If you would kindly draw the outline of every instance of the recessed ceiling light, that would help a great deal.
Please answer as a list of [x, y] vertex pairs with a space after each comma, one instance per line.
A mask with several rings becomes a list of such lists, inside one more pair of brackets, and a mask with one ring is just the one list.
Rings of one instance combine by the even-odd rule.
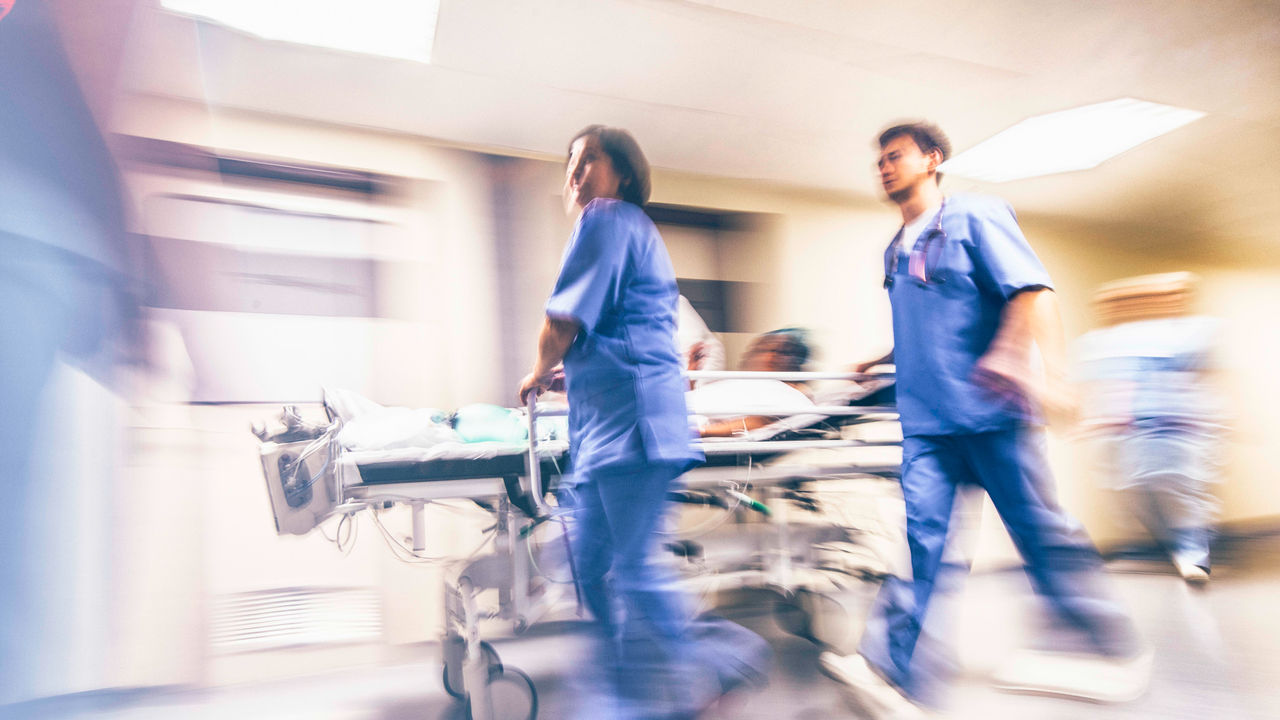
[[206, 19], [269, 39], [429, 63], [438, 11], [438, 0], [161, 0], [162, 6], [169, 10]]
[[1203, 112], [1127, 98], [1110, 101], [1028, 118], [950, 159], [939, 167], [940, 171], [959, 176], [991, 182], [1000, 182], [1091, 168], [1142, 143], [1203, 117]]

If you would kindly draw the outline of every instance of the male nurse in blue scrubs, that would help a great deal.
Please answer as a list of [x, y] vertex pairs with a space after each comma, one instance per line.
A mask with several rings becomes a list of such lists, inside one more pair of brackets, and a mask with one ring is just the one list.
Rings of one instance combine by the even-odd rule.
[[[856, 655], [823, 654], [822, 669], [842, 684], [851, 703], [874, 717], [906, 717], [937, 704], [946, 662], [929, 646], [938, 603], [933, 591], [945, 581], [940, 577], [955, 496], [962, 486], [979, 486], [988, 494], [1022, 556], [1034, 589], [1048, 604], [1056, 620], [1078, 632], [1095, 659], [1064, 661], [1049, 654], [1028, 654], [995, 681], [1009, 689], [1118, 701], [1135, 697], [1145, 689], [1150, 663], [1127, 615], [1101, 590], [1101, 560], [1079, 524], [1058, 505], [1045, 453], [1044, 432], [1036, 410], [1057, 411], [1070, 408], [1064, 388], [1062, 327], [1051, 280], [1022, 234], [1011, 207], [995, 197], [942, 195], [937, 167], [950, 155], [950, 143], [937, 127], [923, 122], [893, 126], [880, 135], [879, 178], [886, 194], [901, 212], [903, 225], [885, 252], [885, 286], [890, 295], [895, 346], [889, 355], [858, 366], [860, 372], [882, 363], [896, 364], [898, 405], [903, 435], [902, 482], [913, 580], [889, 579], [882, 588]], [[1044, 362], [1044, 379], [1032, 381], [1033, 344], [1038, 346]]]

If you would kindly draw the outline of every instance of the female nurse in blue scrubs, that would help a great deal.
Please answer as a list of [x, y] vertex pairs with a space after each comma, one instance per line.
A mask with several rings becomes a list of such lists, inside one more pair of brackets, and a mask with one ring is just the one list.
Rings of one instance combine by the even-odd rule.
[[[564, 189], [566, 212], [577, 217], [546, 312], [532, 372], [520, 383], [519, 400], [550, 385], [555, 368], [563, 361], [569, 404], [570, 448], [575, 480], [572, 493], [575, 523], [573, 546], [578, 584], [599, 630], [595, 662], [585, 664], [578, 679], [592, 699], [581, 701], [580, 716], [595, 718], [694, 717], [696, 708], [752, 675], [750, 669], [696, 637], [728, 636], [699, 630], [671, 576], [655, 558], [667, 491], [683, 472], [702, 461], [702, 452], [691, 446], [680, 360], [675, 343], [678, 291], [672, 264], [657, 229], [640, 207], [649, 199], [649, 165], [633, 137], [625, 130], [594, 125], [579, 132], [570, 144]], [[738, 627], [737, 644], [758, 639]]]

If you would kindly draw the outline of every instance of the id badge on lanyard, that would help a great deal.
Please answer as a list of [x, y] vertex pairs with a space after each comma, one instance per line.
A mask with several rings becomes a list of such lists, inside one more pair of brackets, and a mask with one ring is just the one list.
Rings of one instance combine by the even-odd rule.
[[[926, 287], [932, 282], [941, 283], [942, 278], [933, 278], [930, 272], [931, 251], [936, 242], [940, 248], [946, 244], [947, 236], [942, 227], [942, 220], [946, 200], [944, 199], [931, 226], [924, 231], [920, 239], [916, 241], [908, 256], [907, 275]], [[901, 229], [892, 242], [887, 254], [884, 283], [885, 289], [893, 286], [899, 263], [899, 254], [903, 240], [903, 233]]]

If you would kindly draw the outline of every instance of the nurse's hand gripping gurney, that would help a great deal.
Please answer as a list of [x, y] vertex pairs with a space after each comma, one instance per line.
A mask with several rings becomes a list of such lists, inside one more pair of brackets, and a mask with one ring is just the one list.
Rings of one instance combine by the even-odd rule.
[[[570, 568], [541, 556], [570, 557], [566, 548], [540, 555], [532, 533], [545, 524], [557, 547], [569, 534], [557, 531], [567, 519], [543, 497], [551, 487], [571, 482], [563, 407], [531, 403], [525, 412], [471, 405], [450, 417], [439, 411], [384, 408], [351, 393], [327, 391], [324, 400], [327, 424], [309, 424], [287, 407], [280, 430], [256, 429], [278, 534], [304, 535], [337, 516], [335, 541], [341, 546], [353, 541], [358, 513], [365, 510], [400, 558], [412, 562], [447, 562], [426, 554], [425, 504], [460, 499], [475, 503], [496, 517], [480, 548], [493, 544], [491, 553], [448, 560], [456, 569], [445, 588], [444, 686], [455, 697], [469, 699], [472, 718], [534, 717], [538, 705], [533, 683], [522, 672], [501, 663], [491, 646], [478, 640], [482, 618], [506, 620], [517, 634], [551, 610], [573, 602]], [[820, 394], [816, 403], [783, 407], [745, 401], [742, 407], [697, 407], [707, 416], [769, 415], [779, 420], [736, 437], [703, 441], [708, 465], [685, 474], [685, 490], [670, 494], [673, 501], [709, 506], [721, 516], [674, 535], [668, 547], [685, 559], [685, 575], [714, 589], [749, 585], [775, 588], [789, 597], [809, 586], [796, 569], [821, 569], [813, 554], [828, 544], [849, 541], [856, 528], [825, 525], [790, 525], [786, 509], [817, 512], [822, 501], [803, 487], [816, 479], [866, 475], [897, 477], [897, 458], [828, 464], [810, 462], [813, 452], [897, 445], [897, 441], [872, 442], [839, 438], [842, 426], [895, 419], [897, 411], [879, 401], [892, 393], [892, 381], [883, 375], [860, 386]], [[751, 543], [749, 568], [710, 567], [699, 540], [711, 526], [723, 533], [741, 525]], [[396, 542], [382, 524], [380, 515], [393, 504], [408, 504], [412, 514], [412, 547]], [[798, 381], [855, 377], [814, 373], [694, 373], [700, 378], [734, 380], [769, 378]], [[495, 714], [492, 693], [500, 688], [504, 696], [519, 695], [516, 712]], [[480, 609], [477, 595], [484, 589], [499, 589], [497, 609]], [[802, 464], [785, 462], [800, 451], [811, 453]], [[767, 522], [741, 524], [751, 514]]]

